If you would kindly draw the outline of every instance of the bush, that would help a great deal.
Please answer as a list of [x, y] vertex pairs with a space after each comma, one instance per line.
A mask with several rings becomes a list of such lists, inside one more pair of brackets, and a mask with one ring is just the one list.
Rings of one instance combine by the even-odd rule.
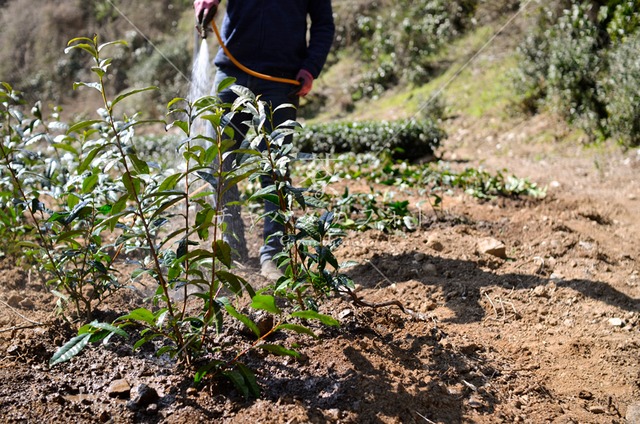
[[571, 123], [575, 123], [591, 135], [606, 135], [606, 129], [603, 125], [603, 121], [606, 117], [606, 109], [600, 98], [597, 88], [597, 81], [604, 65], [598, 49], [600, 42], [596, 25], [589, 18], [591, 6], [573, 5], [570, 10], [565, 10], [558, 22], [548, 33], [550, 38], [549, 47], [549, 67], [547, 71], [547, 81], [548, 85], [547, 100], [551, 106]]
[[372, 152], [377, 153], [386, 152], [398, 159], [416, 159], [433, 154], [435, 150], [446, 136], [443, 130], [430, 120], [417, 121], [413, 120], [401, 120], [389, 122], [344, 122], [310, 125], [299, 135], [300, 150], [307, 152], [320, 153], [337, 153], [350, 152], [357, 153]]
[[[638, 100], [634, 93], [638, 81], [635, 75], [633, 48], [634, 39], [640, 20], [639, 1], [609, 1], [607, 6], [599, 6], [599, 2], [583, 2], [573, 1], [551, 3], [541, 11], [537, 30], [526, 38], [518, 48], [522, 58], [514, 79], [514, 88], [525, 111], [536, 112], [542, 106], [550, 107], [570, 122], [584, 129], [591, 138], [605, 138], [614, 133], [620, 138], [632, 143], [636, 140], [634, 125], [636, 119], [633, 102]], [[556, 11], [562, 5], [564, 10]]]
[[640, 50], [640, 31], [609, 53], [609, 62], [610, 70], [609, 77], [603, 81], [601, 90], [608, 101], [607, 108], [609, 119], [609, 127], [613, 135], [626, 145], [635, 146], [640, 146], [640, 90], [640, 62], [637, 55]]
[[477, 0], [459, 0], [452, 2], [440, 0], [426, 0], [414, 1], [402, 0], [389, 4], [382, 2], [374, 2], [363, 4], [354, 3], [347, 6], [341, 4], [337, 6], [336, 37], [334, 48], [357, 47], [356, 53], [366, 65], [363, 71], [361, 81], [354, 93], [354, 99], [374, 97], [402, 81], [407, 82], [422, 83], [431, 75], [432, 55], [440, 50], [446, 43], [460, 34], [469, 26], [477, 4]]

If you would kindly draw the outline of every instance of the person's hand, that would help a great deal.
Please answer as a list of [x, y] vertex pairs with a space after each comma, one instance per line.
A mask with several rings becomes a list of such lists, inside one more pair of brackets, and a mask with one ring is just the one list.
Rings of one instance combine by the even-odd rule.
[[195, 14], [196, 20], [199, 26], [203, 28], [209, 25], [213, 18], [217, 10], [219, 4], [219, 0], [195, 0], [194, 3]]
[[305, 69], [300, 69], [295, 79], [300, 82], [300, 88], [296, 94], [301, 97], [305, 96], [311, 91], [313, 83], [314, 78], [310, 72]]

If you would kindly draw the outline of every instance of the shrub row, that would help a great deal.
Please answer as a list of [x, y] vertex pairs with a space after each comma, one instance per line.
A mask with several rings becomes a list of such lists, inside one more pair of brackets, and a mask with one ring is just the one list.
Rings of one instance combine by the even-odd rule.
[[384, 121], [340, 122], [310, 125], [306, 127], [298, 137], [298, 142], [301, 151], [315, 153], [341, 153], [345, 152], [362, 153], [366, 152], [381, 153], [388, 153], [396, 159], [416, 159], [433, 154], [435, 150], [446, 137], [446, 133], [431, 120], [400, 120], [396, 121]]

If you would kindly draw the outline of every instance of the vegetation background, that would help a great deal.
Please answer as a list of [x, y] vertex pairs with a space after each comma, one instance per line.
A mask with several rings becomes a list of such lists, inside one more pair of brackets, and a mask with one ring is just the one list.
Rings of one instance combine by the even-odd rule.
[[[494, 66], [495, 73], [483, 80], [482, 92], [510, 91], [507, 99], [527, 114], [551, 109], [585, 132], [591, 142], [613, 137], [628, 146], [640, 143], [639, 106], [640, 67], [637, 57], [640, 2], [624, 0], [484, 1], [480, 0], [362, 1], [333, 0], [337, 29], [334, 47], [323, 75], [301, 110], [302, 117], [325, 119], [363, 116], [358, 111], [374, 109], [388, 111], [389, 106], [402, 106], [405, 116], [411, 116], [417, 109], [431, 113], [432, 95], [451, 73], [460, 56], [455, 54], [472, 45], [471, 54], [521, 8], [524, 36], [513, 40], [511, 57], [502, 57]], [[78, 52], [62, 55], [68, 40], [76, 36], [90, 36], [95, 33], [103, 40], [125, 39], [130, 47], [117, 53], [113, 68], [117, 70], [110, 78], [110, 87], [115, 93], [130, 87], [156, 85], [162, 89], [139, 99], [132, 109], [153, 115], [163, 114], [166, 101], [187, 94], [194, 47], [197, 43], [191, 1], [62, 0], [55, 2], [43, 0], [5, 0], [0, 2], [0, 77], [15, 88], [25, 92], [31, 101], [41, 100], [52, 105], [63, 105], [70, 114], [91, 110], [71, 89], [71, 83], [87, 75], [86, 59]], [[368, 107], [373, 99], [377, 107]]]

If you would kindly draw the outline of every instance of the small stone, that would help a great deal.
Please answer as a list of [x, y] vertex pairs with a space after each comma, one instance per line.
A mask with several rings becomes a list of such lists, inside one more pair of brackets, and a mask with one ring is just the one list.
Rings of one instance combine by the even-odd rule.
[[128, 382], [124, 379], [120, 379], [112, 381], [107, 391], [108, 396], [114, 398], [128, 398], [130, 395], [131, 388]]
[[158, 411], [158, 406], [156, 403], [152, 403], [147, 407], [146, 412], [150, 414], [156, 414]]
[[501, 258], [506, 260], [506, 248], [505, 244], [493, 238], [486, 238], [478, 241], [477, 247], [479, 252], [487, 254]]
[[580, 391], [578, 396], [580, 399], [589, 400], [593, 399], [593, 395], [591, 392], [582, 390], [584, 391]]
[[353, 315], [353, 311], [350, 309], [345, 309], [338, 314], [339, 319], [344, 319]]
[[137, 388], [137, 394], [136, 398], [131, 401], [127, 403], [127, 407], [132, 410], [145, 408], [159, 400], [159, 395], [155, 389], [145, 384], [140, 384]]
[[437, 268], [434, 264], [430, 263], [427, 263], [422, 266], [422, 270], [425, 276], [435, 277], [438, 276], [438, 272]]
[[471, 396], [469, 399], [469, 405], [471, 408], [478, 409], [482, 408], [484, 406], [481, 398], [480, 398], [476, 396]]
[[632, 404], [627, 407], [626, 418], [627, 423], [632, 424], [640, 424], [640, 402], [639, 402]]
[[13, 294], [15, 295], [10, 296], [7, 302], [10, 306], [16, 308], [20, 306], [19, 304], [25, 299], [21, 296], [17, 295]]
[[25, 299], [20, 302], [19, 301], [19, 306], [24, 309], [33, 309], [35, 305], [31, 299]]
[[273, 329], [274, 323], [273, 316], [270, 314], [268, 314], [264, 313], [266, 314], [261, 314], [261, 316], [256, 320], [256, 324], [259, 330], [261, 335], [264, 335], [268, 333]]
[[427, 240], [426, 245], [430, 248], [438, 252], [439, 252], [445, 249], [444, 248], [443, 244], [439, 241], [435, 235], [430, 235]]
[[595, 405], [588, 408], [589, 412], [593, 413], [594, 414], [602, 414], [606, 413], [606, 409], [604, 407], [597, 405]]
[[326, 416], [328, 419], [336, 421], [337, 420], [340, 418], [340, 413], [339, 409], [333, 408], [335, 409], [330, 409], [326, 411]]
[[610, 318], [608, 321], [609, 325], [613, 326], [614, 327], [618, 327], [620, 328], [624, 326], [624, 322], [622, 319], [618, 318]]
[[187, 396], [196, 396], [198, 392], [196, 388], [192, 387], [189, 387], [186, 391]]
[[414, 255], [414, 259], [416, 262], [420, 262], [424, 260], [426, 257], [425, 253], [419, 252], [415, 254]]
[[546, 287], [544, 286], [536, 286], [533, 291], [533, 295], [537, 297], [549, 297], [549, 295]]
[[553, 273], [552, 273], [550, 277], [549, 277], [552, 282], [558, 282], [562, 281], [564, 277], [560, 274], [555, 272]]

